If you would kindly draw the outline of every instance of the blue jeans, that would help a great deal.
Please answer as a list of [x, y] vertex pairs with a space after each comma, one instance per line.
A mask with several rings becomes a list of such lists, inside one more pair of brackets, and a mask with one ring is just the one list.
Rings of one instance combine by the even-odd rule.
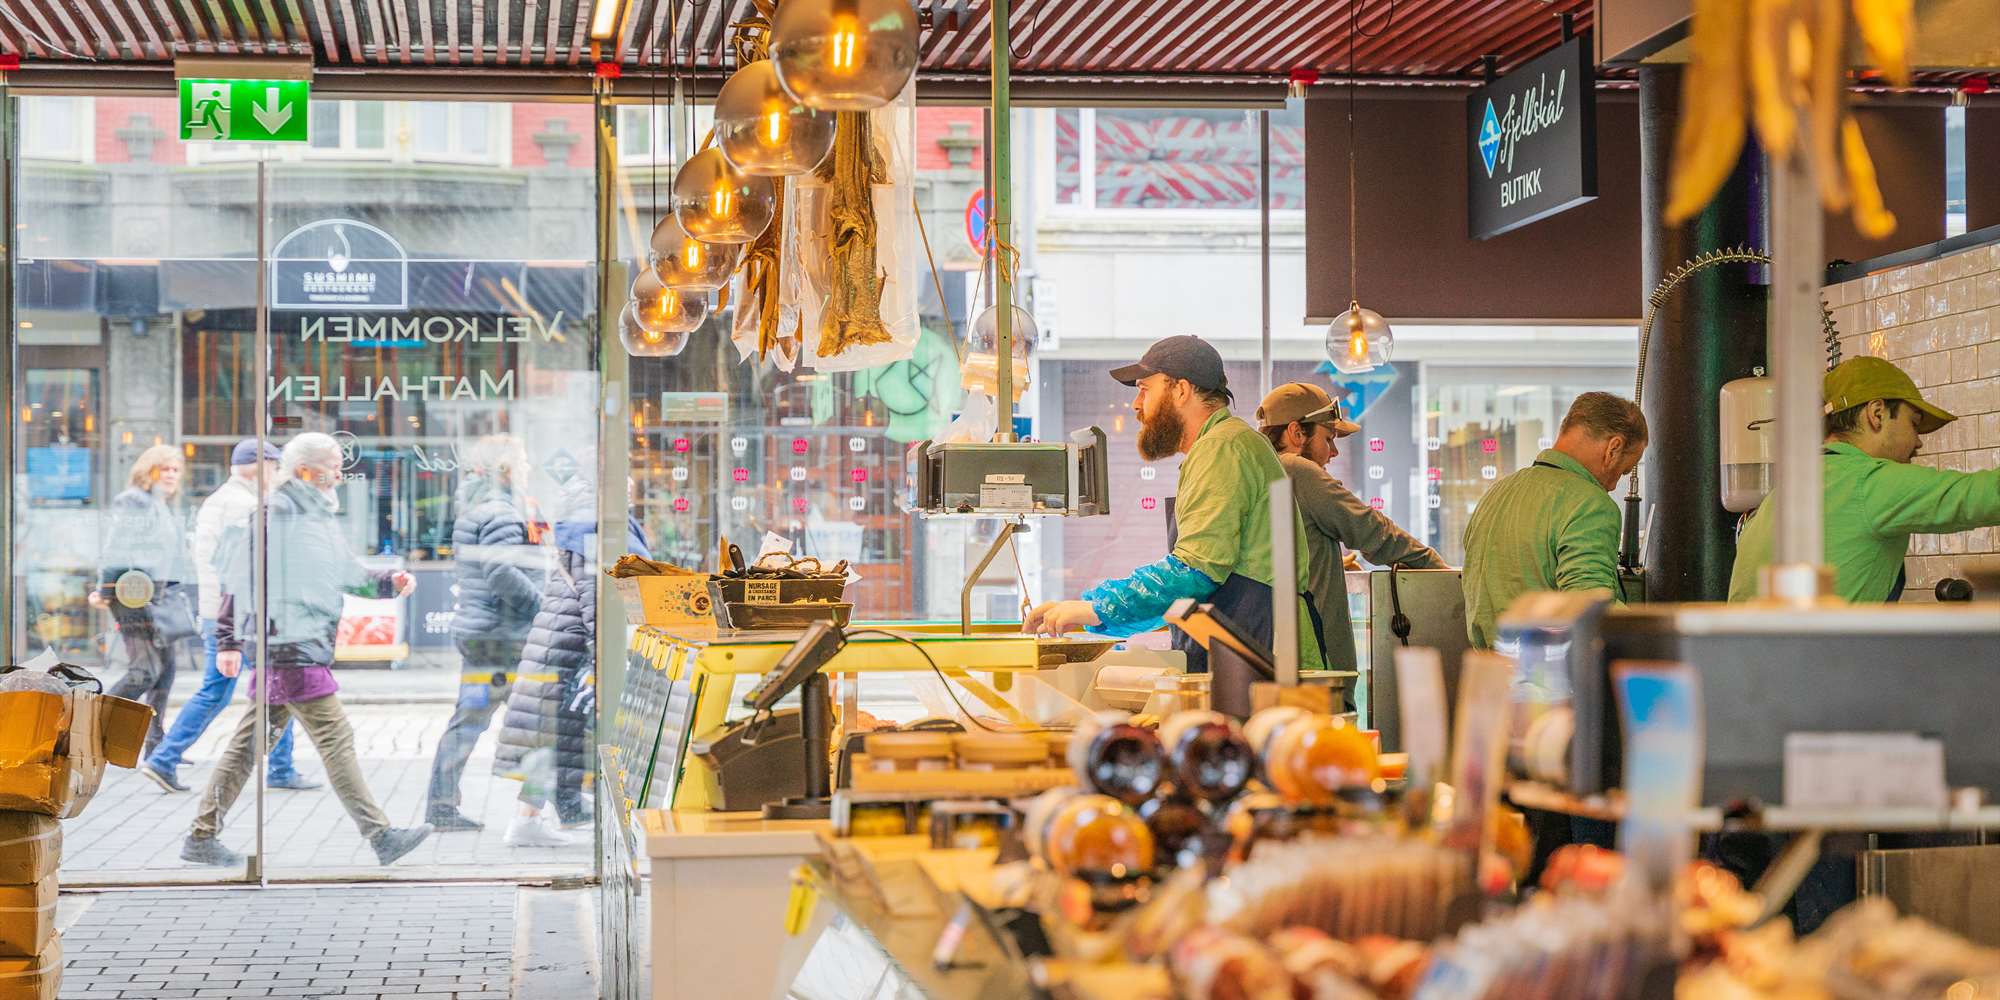
[[[217, 668], [217, 642], [214, 620], [203, 619], [202, 629], [206, 666], [201, 687], [179, 713], [170, 729], [148, 759], [148, 763], [171, 773], [180, 765], [182, 756], [230, 702], [240, 677], [224, 677]], [[273, 783], [285, 782], [296, 776], [293, 766], [293, 725], [288, 721], [270, 750], [268, 780]], [[246, 655], [245, 668], [252, 665], [251, 658]]]

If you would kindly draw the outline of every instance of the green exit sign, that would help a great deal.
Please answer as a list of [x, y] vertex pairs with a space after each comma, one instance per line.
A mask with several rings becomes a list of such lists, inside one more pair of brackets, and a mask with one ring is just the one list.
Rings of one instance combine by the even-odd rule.
[[289, 80], [213, 79], [180, 79], [179, 84], [179, 116], [180, 136], [183, 141], [270, 142], [305, 142], [308, 138], [310, 82]]

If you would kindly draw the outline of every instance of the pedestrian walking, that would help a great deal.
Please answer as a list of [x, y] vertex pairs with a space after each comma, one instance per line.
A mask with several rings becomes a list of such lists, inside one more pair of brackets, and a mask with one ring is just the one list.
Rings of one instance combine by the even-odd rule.
[[[408, 573], [369, 570], [356, 557], [336, 516], [343, 454], [337, 441], [327, 434], [305, 433], [288, 443], [281, 452], [280, 483], [266, 502], [268, 613], [255, 605], [247, 547], [239, 550], [224, 577], [223, 597], [217, 620], [218, 671], [237, 677], [260, 624], [265, 629], [267, 662], [253, 664], [251, 696], [268, 700], [268, 724], [274, 732], [295, 717], [320, 754], [332, 788], [383, 866], [414, 850], [433, 830], [427, 823], [410, 828], [393, 828], [367, 787], [358, 762], [353, 730], [341, 705], [332, 665], [344, 594], [379, 597], [408, 595], [415, 583]], [[180, 857], [205, 865], [234, 866], [243, 860], [217, 839], [225, 818], [251, 772], [259, 713], [247, 711], [211, 776]]]

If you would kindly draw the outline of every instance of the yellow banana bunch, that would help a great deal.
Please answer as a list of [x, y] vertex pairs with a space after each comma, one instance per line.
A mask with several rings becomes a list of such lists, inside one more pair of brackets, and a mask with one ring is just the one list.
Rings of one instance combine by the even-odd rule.
[[1896, 218], [1886, 209], [1861, 131], [1847, 107], [1846, 73], [1850, 16], [1871, 60], [1895, 85], [1908, 85], [1914, 0], [1695, 0], [1691, 35], [1692, 57], [1683, 79], [1682, 116], [1676, 139], [1665, 221], [1671, 225], [1686, 221], [1705, 207], [1733, 171], [1751, 124], [1772, 164], [1787, 164], [1795, 154], [1808, 157], [1823, 204], [1829, 211], [1851, 210], [1856, 229], [1873, 239], [1893, 233]]

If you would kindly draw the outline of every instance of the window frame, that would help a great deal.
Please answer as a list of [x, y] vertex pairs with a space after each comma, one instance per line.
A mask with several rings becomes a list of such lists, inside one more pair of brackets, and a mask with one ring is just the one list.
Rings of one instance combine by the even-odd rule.
[[[1148, 220], [1171, 220], [1175, 223], [1239, 223], [1255, 227], [1258, 219], [1257, 206], [1237, 209], [1209, 208], [1138, 208], [1102, 207], [1097, 204], [1096, 114], [1100, 109], [1092, 107], [1041, 107], [1036, 110], [1036, 195], [1039, 203], [1048, 206], [1043, 214], [1051, 220], [1132, 223]], [[1063, 204], [1056, 199], [1058, 160], [1056, 152], [1056, 113], [1073, 110], [1079, 114], [1079, 157], [1077, 202]], [[1304, 209], [1271, 208], [1272, 219], [1303, 223]], [[1245, 113], [1260, 109], [1244, 108]]]

